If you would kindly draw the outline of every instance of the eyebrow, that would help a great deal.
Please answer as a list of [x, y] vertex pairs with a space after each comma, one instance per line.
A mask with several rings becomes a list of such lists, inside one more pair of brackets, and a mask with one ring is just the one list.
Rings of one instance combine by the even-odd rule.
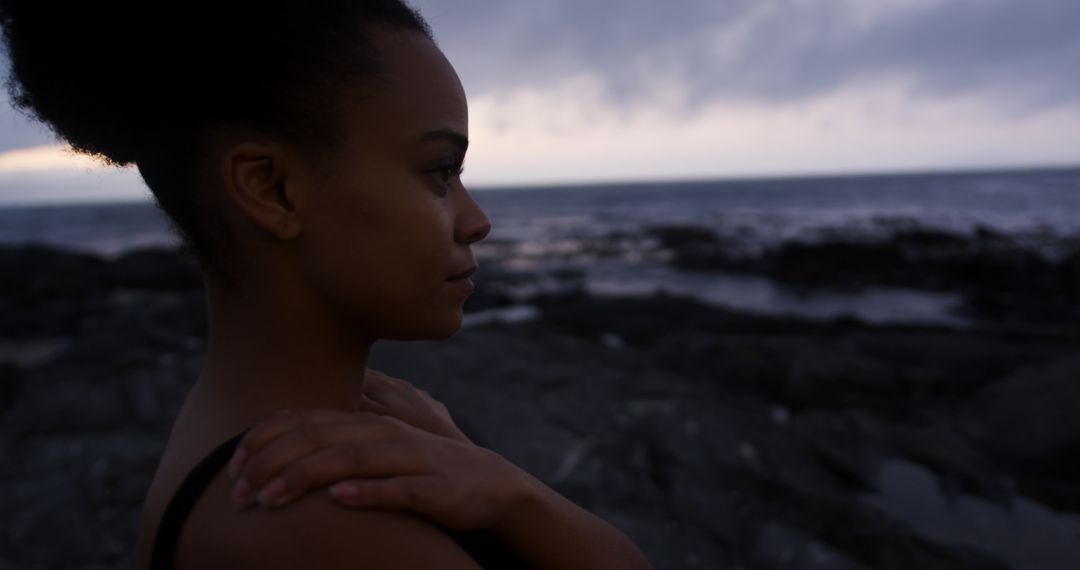
[[469, 145], [469, 140], [467, 136], [453, 129], [446, 128], [442, 129], [438, 129], [426, 132], [419, 139], [424, 142], [447, 140], [457, 145], [463, 151], [467, 149]]

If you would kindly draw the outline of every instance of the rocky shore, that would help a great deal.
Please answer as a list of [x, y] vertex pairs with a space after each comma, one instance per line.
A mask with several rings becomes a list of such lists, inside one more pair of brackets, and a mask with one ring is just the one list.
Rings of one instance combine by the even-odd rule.
[[874, 236], [855, 237], [849, 231], [827, 232], [813, 240], [787, 241], [761, 251], [747, 251], [737, 239], [694, 226], [657, 226], [649, 230], [661, 249], [671, 254], [671, 265], [690, 271], [717, 271], [763, 275], [786, 285], [803, 290], [828, 289], [850, 292], [873, 286], [889, 286], [931, 291], [953, 291], [963, 293], [964, 303], [960, 310], [966, 315], [983, 321], [1069, 325], [1080, 321], [1080, 239], [1053, 235], [1035, 235], [1022, 239], [985, 227], [976, 227], [971, 234], [921, 227], [908, 220], [895, 220], [891, 225], [883, 222]]
[[[746, 271], [804, 288], [851, 288], [883, 283], [963, 292], [975, 324], [963, 329], [923, 326], [873, 326], [851, 318], [821, 321], [740, 313], [681, 297], [600, 298], [576, 291], [520, 298], [505, 294], [495, 271], [468, 306], [475, 323], [446, 343], [380, 344], [372, 365], [424, 387], [445, 402], [468, 433], [632, 534], [658, 568], [833, 569], [1073, 568], [1080, 550], [1080, 394], [1080, 256], [1068, 250], [1052, 259], [997, 236], [896, 235], [872, 247], [836, 240], [747, 254], [704, 230], [656, 229], [657, 247], [672, 252], [671, 263], [688, 271]], [[178, 404], [201, 366], [206, 320], [198, 274], [184, 258], [167, 250], [140, 250], [112, 259], [36, 247], [0, 248], [0, 484], [0, 568], [130, 568], [139, 505]], [[947, 506], [977, 501], [981, 514], [1015, 522], [1003, 538], [975, 519], [947, 528], [910, 511], [914, 499], [936, 496]], [[918, 473], [898, 489], [887, 473]], [[1037, 527], [1050, 520], [1063, 538]]]

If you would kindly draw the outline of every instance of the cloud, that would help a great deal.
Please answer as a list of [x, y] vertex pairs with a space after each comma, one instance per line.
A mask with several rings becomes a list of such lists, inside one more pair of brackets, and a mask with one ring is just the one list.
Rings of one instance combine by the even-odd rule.
[[78, 170], [83, 171], [104, 168], [101, 162], [89, 156], [77, 153], [66, 145], [49, 145], [4, 151], [0, 151], [0, 173], [69, 170]]
[[[593, 0], [412, 0], [430, 21], [438, 41], [460, 73], [470, 98], [472, 143], [467, 179], [488, 185], [584, 180], [967, 167], [990, 167], [1077, 163], [1080, 135], [1080, 3], [1075, 0]], [[0, 93], [0, 151], [55, 144], [52, 134], [12, 110]], [[13, 155], [0, 161], [0, 198], [40, 172], [29, 165], [59, 164], [66, 158], [54, 151]]]
[[470, 103], [470, 137], [474, 140], [467, 163], [466, 182], [484, 187], [555, 182], [616, 181], [843, 173], [1027, 167], [1035, 165], [1076, 166], [1080, 138], [1080, 108], [1059, 108], [1002, 121], [986, 103], [966, 96], [945, 101], [913, 100], [887, 83], [874, 87], [858, 86], [840, 90], [807, 103], [780, 107], [761, 103], [718, 103], [698, 108], [691, 120], [674, 120], [660, 108], [627, 113], [604, 105], [595, 83], [571, 81], [557, 89], [540, 92], [524, 91], [511, 97], [493, 96], [474, 97]]
[[943, 98], [979, 94], [1007, 113], [1030, 113], [1049, 107], [1080, 104], [1080, 75], [1075, 70], [1080, 54], [1080, 3], [1073, 0], [748, 0], [688, 0], [660, 3], [650, 0], [595, 2], [552, 0], [540, 2], [477, 0], [425, 0], [415, 2], [435, 28], [436, 36], [461, 73], [471, 94], [480, 95], [546, 88], [570, 75], [597, 76], [614, 104], [649, 105], [677, 93], [680, 104], [694, 109], [716, 101], [788, 103], [810, 100], [859, 83], [902, 80], [910, 91], [922, 97]]

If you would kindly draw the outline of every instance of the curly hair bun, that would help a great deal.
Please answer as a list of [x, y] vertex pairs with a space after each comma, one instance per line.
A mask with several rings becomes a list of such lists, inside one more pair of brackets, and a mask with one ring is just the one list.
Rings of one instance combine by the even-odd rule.
[[42, 0], [1, 0], [0, 21], [11, 61], [10, 93], [16, 106], [35, 115], [78, 150], [101, 156], [116, 164], [129, 164], [137, 159], [139, 146], [175, 114], [184, 114], [178, 107], [185, 95], [184, 56], [180, 51], [181, 42], [174, 24], [158, 26], [169, 18], [168, 11], [159, 9], [155, 15], [149, 9], [123, 3], [74, 3], [61, 6]]
[[400, 0], [326, 0], [303, 6], [234, 0], [164, 4], [132, 1], [56, 3], [45, 0], [0, 0], [0, 21], [12, 64], [9, 88], [14, 104], [38, 117], [76, 149], [101, 156], [118, 165], [137, 161], [140, 152], [187, 128], [222, 119], [253, 124], [281, 122], [282, 108], [296, 105], [296, 91], [334, 74], [343, 59], [352, 72], [371, 72], [372, 55], [357, 27], [361, 21], [377, 22], [430, 33], [420, 17]]

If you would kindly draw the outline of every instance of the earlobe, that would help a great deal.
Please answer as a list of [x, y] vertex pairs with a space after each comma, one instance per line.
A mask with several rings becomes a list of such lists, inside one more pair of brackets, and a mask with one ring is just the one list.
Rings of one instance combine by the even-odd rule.
[[231, 201], [247, 220], [263, 231], [281, 240], [291, 239], [300, 233], [301, 225], [297, 210], [289, 194], [288, 187], [289, 181], [285, 167], [285, 158], [281, 151], [270, 144], [243, 143], [234, 146], [224, 155], [221, 165], [226, 189]]

